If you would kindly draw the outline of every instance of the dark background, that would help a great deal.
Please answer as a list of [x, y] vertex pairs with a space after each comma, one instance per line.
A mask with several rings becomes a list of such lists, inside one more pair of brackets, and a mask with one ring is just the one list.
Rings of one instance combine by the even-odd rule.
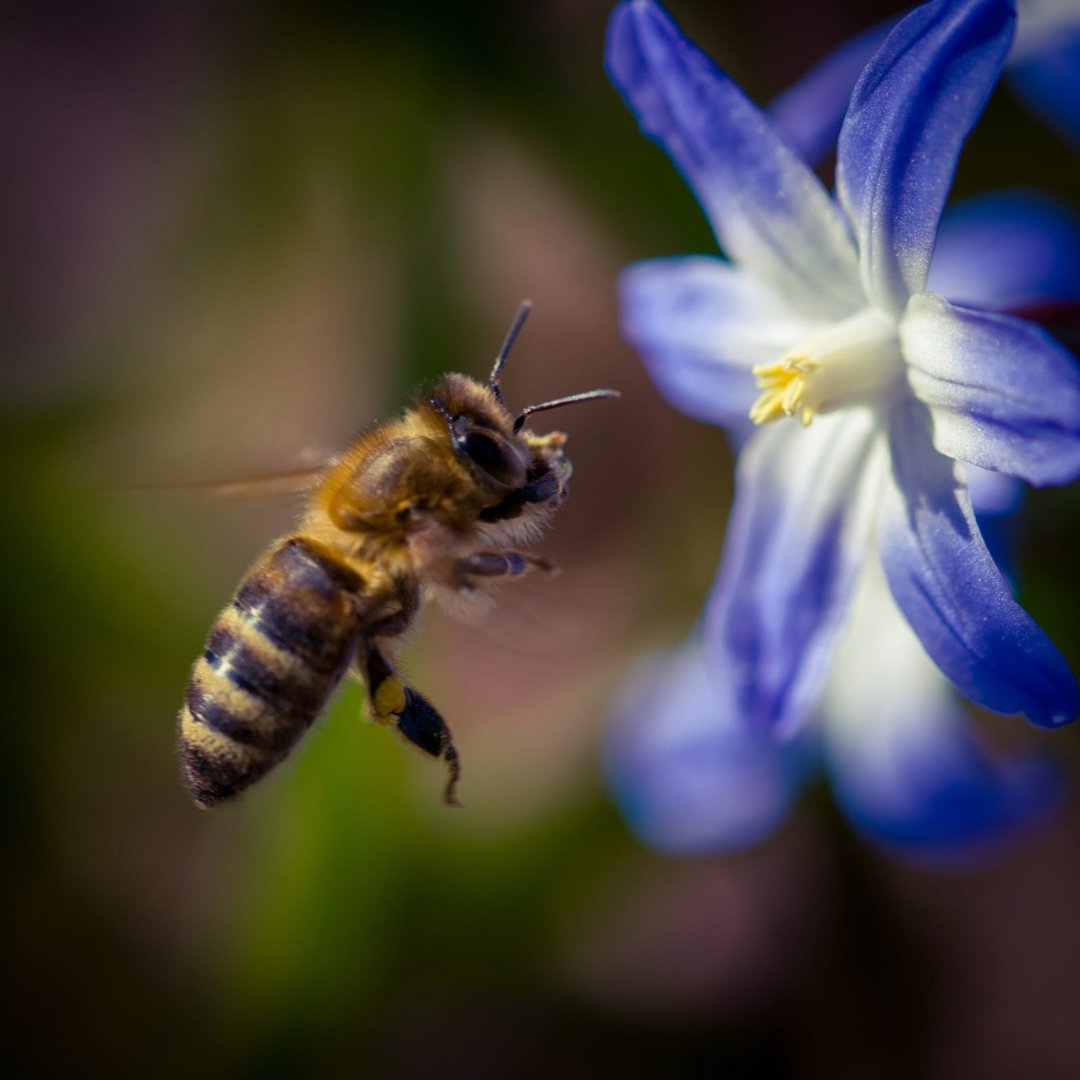
[[[610, 695], [641, 656], [686, 634], [711, 582], [731, 495], [731, 456], [722, 433], [684, 420], [659, 400], [617, 332], [613, 280], [636, 258], [713, 249], [706, 222], [665, 157], [642, 138], [601, 71], [607, 3], [204, 3], [5, 4], [0, 15], [2, 350], [6, 372], [2, 549], [6, 684], [2, 791], [9, 897], [4, 1055], [21, 1075], [530, 1077], [537, 1076], [1075, 1076], [1080, 1070], [1080, 866], [1077, 800], [1030, 846], [992, 866], [945, 874], [901, 863], [858, 840], [817, 788], [773, 840], [739, 855], [681, 862], [647, 853], [626, 831], [601, 786], [596, 756]], [[190, 665], [215, 614], [257, 552], [293, 520], [288, 500], [227, 502], [168, 489], [315, 462], [372, 419], [398, 411], [410, 387], [449, 368], [483, 375], [521, 298], [536, 304], [503, 383], [512, 404], [613, 384], [625, 398], [561, 414], [576, 468], [573, 495], [543, 548], [565, 568], [555, 583], [525, 583], [484, 623], [463, 627], [430, 611], [407, 656], [408, 673], [449, 719], [464, 760], [461, 812], [439, 806], [443, 774], [361, 719], [362, 693], [350, 684], [289, 764], [235, 806], [200, 814], [177, 783], [173, 726]], [[675, 3], [674, 15], [760, 101], [767, 101], [848, 34], [891, 10], [887, 3]], [[1035, 183], [1077, 200], [1079, 159], [1002, 88], [964, 155], [955, 194]], [[1080, 666], [1075, 550], [1080, 498], [1075, 490], [1035, 492], [1020, 530], [1022, 600]], [[1014, 718], [983, 719], [992, 740], [1052, 743], [1075, 774], [1076, 731], [1043, 736]]]

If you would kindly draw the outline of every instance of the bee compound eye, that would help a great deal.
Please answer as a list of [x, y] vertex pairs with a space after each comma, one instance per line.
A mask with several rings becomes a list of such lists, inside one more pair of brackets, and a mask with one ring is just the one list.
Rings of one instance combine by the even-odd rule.
[[501, 448], [494, 438], [484, 433], [477, 431], [471, 431], [462, 438], [459, 444], [464, 453], [477, 465], [497, 477], [506, 472], [507, 462]]

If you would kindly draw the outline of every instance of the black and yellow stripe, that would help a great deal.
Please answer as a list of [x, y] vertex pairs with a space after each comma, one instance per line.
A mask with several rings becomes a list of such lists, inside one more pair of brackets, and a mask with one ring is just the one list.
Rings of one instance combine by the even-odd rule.
[[213, 627], [203, 656], [195, 664], [179, 720], [179, 744], [185, 782], [196, 803], [205, 808], [235, 796], [283, 760], [320, 712], [353, 657], [359, 630], [355, 604], [364, 584], [359, 576], [312, 542], [294, 537], [278, 545], [249, 575]]

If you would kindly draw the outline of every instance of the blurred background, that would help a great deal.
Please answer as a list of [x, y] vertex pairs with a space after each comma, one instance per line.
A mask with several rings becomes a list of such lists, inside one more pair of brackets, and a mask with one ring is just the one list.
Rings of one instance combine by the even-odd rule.
[[[942, 875], [865, 847], [817, 787], [773, 839], [737, 855], [682, 861], [649, 853], [629, 834], [602, 788], [597, 755], [611, 696], [646, 653], [684, 638], [712, 580], [730, 502], [732, 458], [723, 434], [677, 415], [657, 397], [617, 331], [613, 279], [629, 260], [714, 249], [704, 217], [663, 154], [642, 137], [601, 70], [608, 2], [144, 3], [4, 5], [1, 38], [4, 421], [5, 834], [9, 908], [5, 1056], [21, 1075], [527, 1077], [531, 1076], [1074, 1076], [1080, 1071], [1079, 815], [1075, 793], [1052, 827], [996, 865]], [[318, 462], [369, 421], [397, 413], [411, 388], [450, 369], [484, 376], [520, 299], [536, 303], [503, 382], [512, 405], [611, 384], [625, 397], [559, 414], [576, 468], [573, 494], [541, 549], [564, 567], [558, 580], [524, 582], [481, 624], [462, 626], [430, 610], [405, 657], [410, 677], [447, 717], [463, 759], [462, 811], [442, 807], [443, 772], [364, 720], [362, 692], [349, 684], [287, 764], [233, 807], [197, 812], [178, 783], [173, 726], [189, 671], [213, 619], [254, 557], [295, 518], [290, 500], [224, 501], [167, 487], [236, 478]], [[673, 14], [759, 101], [767, 101], [850, 33], [898, 8], [890, 3], [678, 0]], [[1033, 181], [1080, 202], [1080, 158], [1001, 88], [963, 157], [956, 195]], [[1075, 557], [1080, 491], [1035, 492], [1020, 534], [1022, 599], [1080, 669]], [[991, 739], [1050, 741], [1016, 719], [985, 718]], [[1074, 780], [1080, 743], [1071, 729], [1051, 738]]]

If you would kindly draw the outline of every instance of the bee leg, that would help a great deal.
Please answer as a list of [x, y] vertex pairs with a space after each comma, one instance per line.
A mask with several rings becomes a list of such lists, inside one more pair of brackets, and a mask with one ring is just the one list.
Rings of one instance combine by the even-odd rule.
[[477, 552], [455, 561], [453, 573], [459, 589], [463, 591], [471, 591], [474, 586], [472, 579], [522, 575], [530, 566], [548, 573], [555, 572], [555, 564], [546, 558], [514, 551], [503, 552]]
[[429, 755], [446, 762], [450, 776], [442, 799], [447, 806], [458, 806], [456, 790], [460, 776], [460, 761], [448, 727], [434, 707], [418, 692], [405, 684], [377, 645], [370, 640], [361, 646], [358, 665], [368, 689], [370, 706], [376, 721], [395, 728], [402, 737]]
[[403, 633], [412, 623], [420, 607], [420, 592], [417, 587], [403, 592], [399, 595], [400, 609], [391, 614], [369, 624], [365, 628], [366, 636], [370, 638], [377, 638], [396, 637]]

